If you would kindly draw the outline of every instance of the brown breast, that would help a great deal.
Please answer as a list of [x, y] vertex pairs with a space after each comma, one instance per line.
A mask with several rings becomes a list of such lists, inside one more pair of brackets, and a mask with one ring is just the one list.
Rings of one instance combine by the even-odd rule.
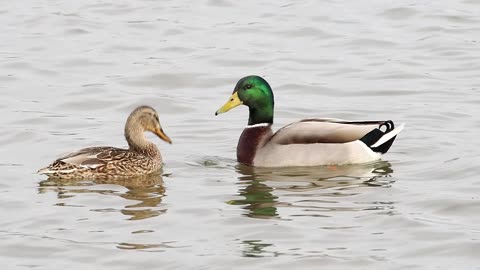
[[237, 161], [244, 164], [253, 166], [253, 162], [257, 149], [263, 146], [267, 139], [271, 137], [272, 135], [271, 125], [260, 125], [258, 126], [248, 127], [244, 129], [239, 139], [237, 147]]

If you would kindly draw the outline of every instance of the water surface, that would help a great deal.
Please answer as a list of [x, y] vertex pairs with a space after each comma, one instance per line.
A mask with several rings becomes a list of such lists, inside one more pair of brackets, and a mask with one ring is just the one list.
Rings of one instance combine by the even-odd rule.
[[[479, 269], [480, 231], [479, 131], [480, 85], [480, 3], [476, 1], [273, 1], [119, 1], [112, 3], [99, 1], [51, 2], [34, 1], [6, 2], [0, 8], [0, 97], [0, 144], [0, 264], [6, 269], [83, 269], [93, 264], [99, 269], [253, 269], [309, 269], [320, 266], [330, 269]], [[274, 89], [276, 100], [275, 129], [301, 118], [328, 117], [361, 120], [391, 119], [407, 125], [383, 161], [355, 166], [304, 168], [256, 169], [239, 165], [235, 160], [236, 141], [248, 118], [245, 106], [216, 117], [213, 113], [225, 102], [239, 78], [252, 74], [264, 76]], [[52, 181], [34, 172], [64, 152], [95, 145], [125, 146], [123, 124], [131, 110], [142, 103], [157, 108], [163, 127], [175, 144], [168, 145], [149, 135], [159, 146], [166, 162], [162, 176], [124, 181]]]

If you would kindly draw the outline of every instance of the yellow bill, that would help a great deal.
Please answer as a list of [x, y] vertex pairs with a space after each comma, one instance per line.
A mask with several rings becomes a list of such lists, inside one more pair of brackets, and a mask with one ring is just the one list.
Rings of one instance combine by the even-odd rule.
[[170, 144], [172, 144], [172, 142], [170, 138], [164, 133], [163, 129], [159, 128], [156, 128], [154, 132], [158, 137], [167, 142]]
[[215, 115], [217, 115], [228, 111], [238, 106], [243, 104], [243, 102], [239, 99], [238, 94], [238, 92], [235, 92], [230, 98], [221, 108], [216, 111]]

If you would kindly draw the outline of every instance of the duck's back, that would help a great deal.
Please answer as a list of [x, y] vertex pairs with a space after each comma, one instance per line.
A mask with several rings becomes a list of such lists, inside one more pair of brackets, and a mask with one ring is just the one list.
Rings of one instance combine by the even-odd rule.
[[290, 124], [282, 128], [272, 135], [270, 125], [264, 127], [246, 128], [240, 138], [237, 150], [237, 157], [239, 162], [254, 166], [267, 167], [300, 166], [336, 165], [362, 163], [377, 160], [388, 150], [396, 136], [404, 126], [395, 129], [392, 121], [359, 121], [355, 122], [327, 119], [308, 119]]
[[157, 171], [161, 168], [162, 164], [161, 156], [154, 158], [126, 149], [111, 147], [90, 147], [71, 153], [59, 158], [45, 168], [39, 170], [38, 173], [45, 174], [51, 177], [64, 178], [102, 178], [131, 177], [151, 173]]

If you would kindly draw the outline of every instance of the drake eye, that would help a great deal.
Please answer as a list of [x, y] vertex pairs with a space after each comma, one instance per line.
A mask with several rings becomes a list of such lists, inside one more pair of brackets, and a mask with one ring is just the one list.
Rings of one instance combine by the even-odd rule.
[[251, 89], [252, 87], [252, 85], [251, 84], [247, 84], [245, 87], [245, 89]]

